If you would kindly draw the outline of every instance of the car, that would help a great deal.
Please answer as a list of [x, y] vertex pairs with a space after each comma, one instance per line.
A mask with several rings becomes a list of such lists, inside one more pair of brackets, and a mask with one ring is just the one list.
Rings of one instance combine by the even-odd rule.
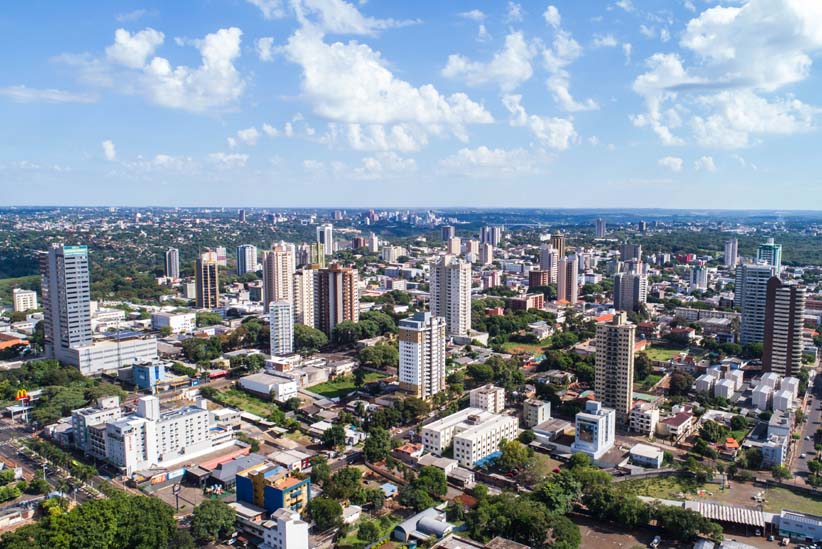
[[768, 541], [771, 542], [775, 541], [775, 536], [773, 535], [769, 535], [768, 537]]
[[762, 533], [760, 529], [756, 529], [755, 531], [755, 535], [757, 536], [761, 536], [762, 534]]
[[807, 457], [806, 453], [801, 453], [799, 457], [802, 459], [805, 459]]
[[653, 549], [657, 548], [660, 544], [662, 540], [661, 540], [660, 536], [655, 536], [651, 542], [649, 543], [649, 547]]
[[805, 438], [805, 440], [809, 441], [811, 440], [811, 436], [810, 435], [806, 435]]

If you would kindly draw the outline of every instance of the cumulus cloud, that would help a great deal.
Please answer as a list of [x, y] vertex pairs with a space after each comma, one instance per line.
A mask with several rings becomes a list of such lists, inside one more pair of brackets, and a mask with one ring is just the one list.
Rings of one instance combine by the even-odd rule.
[[256, 41], [256, 47], [258, 56], [261, 61], [267, 62], [273, 60], [273, 44], [274, 40], [273, 37], [262, 37]]
[[822, 51], [822, 3], [796, 0], [750, 0], [739, 6], [717, 6], [709, 8], [688, 22], [679, 44], [695, 58], [695, 62], [688, 66], [678, 54], [654, 54], [647, 62], [647, 70], [634, 80], [634, 90], [646, 100], [647, 112], [634, 118], [635, 124], [652, 127], [664, 142], [684, 142], [661, 119], [668, 103], [681, 110], [692, 109], [689, 126], [698, 142], [727, 147], [743, 147], [750, 144], [752, 135], [787, 134], [805, 131], [815, 126], [817, 111], [791, 96], [779, 98], [772, 95], [785, 87], [806, 80], [810, 73], [812, 55]]
[[106, 160], [111, 161], [115, 161], [117, 157], [116, 148], [114, 144], [111, 140], [104, 140], [101, 144], [102, 149]]
[[355, 6], [342, 0], [304, 0], [296, 3], [298, 20], [308, 15], [313, 15], [318, 20], [314, 23], [323, 31], [333, 34], [344, 34], [373, 35], [382, 30], [406, 26], [419, 23], [415, 20], [379, 19], [363, 15]]
[[512, 176], [536, 172], [537, 167], [537, 160], [527, 151], [521, 148], [509, 149], [492, 149], [486, 146], [480, 146], [474, 149], [464, 148], [438, 162], [440, 171], [449, 175], [480, 178], [501, 177]]
[[543, 15], [544, 18], [549, 25], [556, 29], [559, 29], [561, 25], [561, 16], [558, 9], [553, 5], [549, 5]]
[[254, 127], [250, 127], [250, 128], [239, 130], [237, 134], [238, 139], [248, 145], [256, 145], [257, 142], [260, 136], [260, 132]]
[[520, 4], [509, 0], [506, 18], [507, 22], [511, 23], [522, 22], [524, 14], [522, 7]]
[[[554, 37], [551, 47], [543, 49], [543, 59], [544, 65], [549, 74], [546, 84], [554, 99], [563, 110], [571, 112], [598, 109], [597, 103], [591, 99], [580, 102], [574, 99], [570, 91], [570, 74], [566, 68], [582, 55], [582, 48], [571, 35], [556, 24]], [[554, 18], [557, 23], [561, 21], [558, 10]]]
[[658, 160], [658, 165], [674, 172], [681, 172], [684, 164], [683, 159], [676, 157], [671, 156], [667, 156]]
[[486, 16], [482, 11], [477, 9], [474, 9], [469, 11], [459, 13], [458, 15], [463, 18], [471, 20], [477, 22], [483, 22]]
[[512, 115], [509, 124], [516, 127], [527, 127], [536, 138], [546, 147], [559, 151], [568, 149], [570, 145], [576, 142], [578, 137], [572, 120], [563, 118], [529, 115], [521, 103], [521, 95], [505, 95], [502, 100], [505, 107]]
[[43, 89], [31, 88], [21, 85], [0, 88], [0, 95], [6, 97], [15, 102], [22, 103], [93, 103], [97, 101], [97, 97], [89, 94], [71, 92], [57, 89]]
[[449, 56], [447, 64], [442, 70], [442, 75], [448, 78], [464, 79], [466, 83], [472, 86], [490, 83], [498, 85], [502, 91], [508, 92], [512, 91], [531, 78], [533, 71], [531, 64], [531, 60], [536, 54], [535, 48], [528, 44], [521, 32], [512, 32], [506, 38], [504, 47], [494, 55], [490, 61], [486, 62], [472, 61], [461, 54], [453, 54]]
[[147, 60], [164, 41], [164, 34], [151, 28], [147, 28], [132, 35], [124, 29], [120, 28], [115, 31], [115, 42], [105, 49], [107, 58], [112, 62], [132, 68], [141, 68], [145, 66]]
[[342, 163], [334, 163], [335, 176], [350, 179], [368, 181], [390, 179], [407, 176], [414, 173], [417, 169], [416, 161], [412, 158], [402, 157], [393, 152], [386, 152], [363, 158], [360, 165], [352, 168]]
[[703, 156], [698, 159], [694, 161], [694, 168], [696, 171], [711, 172], [716, 172], [716, 166], [714, 160], [711, 156]]
[[245, 154], [217, 152], [209, 154], [209, 160], [220, 169], [229, 169], [245, 167], [250, 155]]
[[449, 132], [461, 139], [467, 139], [465, 127], [471, 124], [488, 124], [494, 119], [483, 105], [473, 101], [462, 92], [447, 96], [440, 94], [434, 86], [427, 84], [417, 87], [395, 76], [377, 51], [355, 41], [326, 43], [318, 29], [306, 25], [292, 35], [283, 49], [287, 59], [302, 67], [302, 92], [304, 99], [310, 103], [315, 114], [333, 122], [348, 124], [406, 124], [415, 125], [429, 134], [441, 134]]
[[595, 35], [592, 44], [595, 47], [616, 47], [619, 43], [616, 39], [612, 34], [608, 34], [604, 35]]
[[257, 7], [261, 12], [264, 18], [268, 20], [276, 19], [284, 17], [286, 13], [282, 0], [246, 0], [251, 4]]

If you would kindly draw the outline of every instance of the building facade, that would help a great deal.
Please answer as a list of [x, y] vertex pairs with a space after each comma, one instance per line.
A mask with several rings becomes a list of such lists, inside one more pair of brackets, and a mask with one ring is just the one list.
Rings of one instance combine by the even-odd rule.
[[210, 309], [217, 308], [219, 303], [219, 264], [217, 253], [212, 251], [206, 251], [200, 255], [196, 261], [195, 268], [196, 300], [196, 305], [198, 309]]
[[257, 246], [248, 244], [238, 246], [236, 254], [236, 271], [237, 275], [241, 276], [249, 272], [255, 272], [257, 269]]
[[505, 390], [492, 384], [488, 384], [474, 389], [469, 392], [469, 406], [481, 409], [486, 410], [492, 413], [501, 413], [505, 407]]
[[632, 406], [633, 392], [635, 337], [635, 325], [627, 321], [627, 316], [623, 311], [615, 314], [612, 322], [597, 325], [596, 344], [596, 360], [595, 393], [597, 398], [604, 406], [615, 410], [617, 419], [621, 424], [627, 424]]
[[795, 284], [785, 284], [775, 275], [767, 282], [765, 321], [762, 364], [763, 371], [774, 372], [783, 376], [793, 376], [802, 369], [803, 343], [803, 333], [806, 298], [806, 288]]
[[175, 248], [169, 248], [165, 253], [165, 276], [172, 279], [180, 279], [180, 273], [179, 250]]
[[446, 255], [438, 261], [430, 265], [430, 310], [432, 315], [444, 318], [448, 335], [467, 336], [471, 326], [471, 265], [452, 255]]
[[445, 362], [446, 354], [446, 327], [444, 319], [425, 312], [420, 312], [409, 318], [399, 321], [399, 383], [401, 388], [419, 398], [428, 399], [446, 388], [445, 380], [446, 372]]
[[558, 263], [557, 290], [557, 300], [572, 305], [576, 304], [578, 300], [578, 262], [576, 256], [569, 256], [561, 258]]
[[266, 313], [268, 310], [268, 304], [275, 301], [284, 301], [293, 302], [295, 263], [295, 253], [293, 247], [283, 244], [273, 246], [271, 250], [264, 252], [263, 257], [263, 297]]
[[294, 334], [293, 327], [294, 317], [292, 304], [288, 301], [274, 301], [269, 304], [270, 334], [270, 354], [273, 356], [285, 356], [293, 353], [294, 349]]
[[37, 309], [38, 305], [37, 293], [32, 290], [27, 290], [19, 288], [12, 289], [13, 309], [16, 312], [24, 312]]
[[618, 273], [614, 275], [614, 308], [619, 310], [628, 311], [637, 311], [647, 300], [647, 276], [640, 273], [629, 273]]
[[356, 323], [359, 319], [358, 273], [355, 268], [342, 267], [338, 264], [333, 264], [328, 268], [319, 270], [317, 277], [315, 319], [316, 327], [331, 337], [334, 328], [338, 323], [348, 320]]
[[776, 272], [775, 267], [765, 264], [741, 264], [736, 267], [734, 305], [741, 309], [740, 341], [743, 345], [749, 343], [764, 342], [765, 319], [767, 304], [767, 285], [769, 280]]

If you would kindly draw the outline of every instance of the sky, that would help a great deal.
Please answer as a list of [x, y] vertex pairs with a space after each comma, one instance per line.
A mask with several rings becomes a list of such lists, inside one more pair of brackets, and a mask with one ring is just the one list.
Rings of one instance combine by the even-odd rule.
[[73, 205], [279, 207], [639, 207], [761, 209], [822, 209], [822, 142], [818, 128], [822, 114], [822, 2], [815, 0], [627, 0], [535, 2], [414, 0], [176, 0], [172, 2], [77, 2], [14, 2], [3, 7], [0, 32], [10, 47], [0, 49], [0, 205]]

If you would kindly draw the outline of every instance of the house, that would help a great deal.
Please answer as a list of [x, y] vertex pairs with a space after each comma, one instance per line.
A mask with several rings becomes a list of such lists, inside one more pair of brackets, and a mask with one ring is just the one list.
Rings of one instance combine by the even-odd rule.
[[629, 453], [630, 459], [633, 464], [645, 467], [657, 469], [661, 467], [664, 457], [664, 452], [659, 448], [649, 445], [640, 443], [635, 445], [631, 448]]
[[696, 423], [696, 418], [690, 410], [688, 411], [681, 411], [669, 417], [660, 420], [657, 429], [658, 434], [669, 437], [671, 440], [678, 441], [690, 435], [692, 432]]
[[433, 508], [429, 508], [413, 516], [394, 528], [392, 536], [395, 540], [406, 543], [412, 540], [428, 540], [432, 538], [439, 539], [451, 533], [453, 529], [452, 525], [446, 521], [445, 514]]

